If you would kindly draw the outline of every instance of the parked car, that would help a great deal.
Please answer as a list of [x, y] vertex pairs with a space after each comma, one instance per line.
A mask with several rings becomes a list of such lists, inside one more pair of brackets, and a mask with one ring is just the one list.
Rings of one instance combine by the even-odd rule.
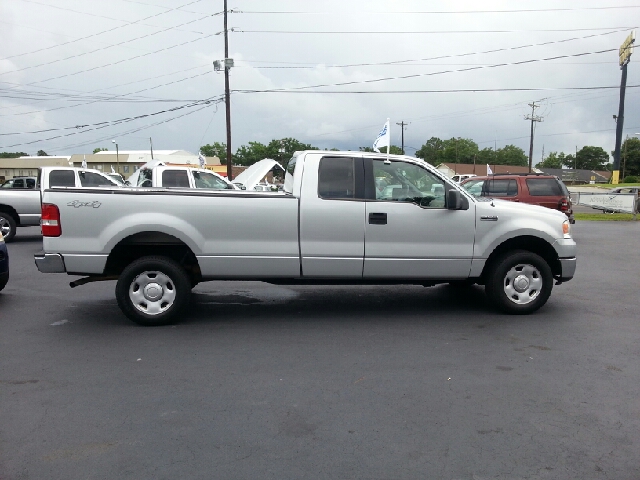
[[[70, 167], [57, 166], [53, 167], [39, 167], [39, 176], [35, 184], [35, 188], [0, 188], [0, 229], [6, 242], [10, 242], [16, 234], [17, 227], [39, 226], [41, 217], [41, 192], [49, 188], [64, 187], [87, 187], [91, 188], [119, 186], [116, 182], [98, 170]], [[33, 177], [22, 177], [28, 179]]]
[[214, 172], [204, 169], [188, 166], [165, 165], [162, 161], [144, 165], [130, 176], [127, 181], [129, 185], [133, 187], [162, 188], [187, 188], [221, 190], [233, 190], [238, 188], [225, 178]]
[[0, 231], [0, 292], [5, 287], [9, 279], [9, 262], [8, 251], [2, 234]]
[[467, 179], [472, 178], [477, 176], [474, 174], [457, 174], [451, 177], [454, 182], [459, 183], [460, 183]]
[[8, 180], [3, 183], [0, 188], [25, 189], [35, 189], [37, 182], [37, 177], [15, 177]]
[[478, 176], [465, 180], [460, 185], [475, 197], [487, 197], [542, 206], [558, 210], [566, 214], [571, 224], [575, 223], [569, 191], [562, 181], [555, 176], [535, 173], [526, 173], [522, 174], [496, 174], [485, 176]]

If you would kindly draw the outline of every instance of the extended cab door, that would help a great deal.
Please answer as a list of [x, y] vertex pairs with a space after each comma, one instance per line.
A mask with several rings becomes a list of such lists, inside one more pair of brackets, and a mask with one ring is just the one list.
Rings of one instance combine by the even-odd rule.
[[447, 279], [465, 278], [469, 275], [473, 253], [475, 230], [475, 204], [471, 201], [467, 210], [448, 210], [446, 202], [446, 192], [454, 187], [418, 163], [396, 160], [386, 161], [382, 159], [365, 159], [365, 187], [367, 191], [365, 241], [364, 278]]
[[364, 175], [362, 159], [346, 157], [331, 157], [329, 152], [325, 157], [320, 154], [307, 154], [305, 159], [300, 204], [300, 242], [302, 277], [344, 278], [361, 278], [363, 270], [365, 224]]

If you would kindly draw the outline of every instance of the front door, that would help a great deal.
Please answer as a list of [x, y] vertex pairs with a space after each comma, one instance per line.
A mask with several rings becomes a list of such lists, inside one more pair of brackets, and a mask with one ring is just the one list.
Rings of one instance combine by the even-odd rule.
[[365, 182], [374, 186], [366, 204], [365, 221], [365, 245], [364, 278], [447, 279], [463, 278], [469, 275], [473, 253], [475, 230], [475, 204], [471, 202], [468, 210], [448, 210], [446, 203], [446, 192], [454, 187], [420, 164], [408, 161], [386, 161], [382, 159], [365, 160]]

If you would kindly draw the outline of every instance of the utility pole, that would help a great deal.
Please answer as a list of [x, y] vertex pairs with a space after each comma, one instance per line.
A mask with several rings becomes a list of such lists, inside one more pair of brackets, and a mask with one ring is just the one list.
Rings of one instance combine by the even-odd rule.
[[227, 155], [227, 177], [230, 182], [233, 178], [232, 169], [231, 138], [231, 120], [230, 99], [229, 72], [230, 66], [227, 60], [229, 58], [228, 47], [228, 35], [227, 12], [227, 0], [224, 0], [224, 32], [225, 54], [224, 68], [225, 88], [226, 120], [226, 133]]
[[620, 150], [622, 138], [624, 117], [624, 110], [625, 94], [627, 78], [627, 66], [630, 60], [631, 55], [633, 51], [633, 44], [635, 41], [635, 31], [632, 31], [619, 48], [619, 64], [622, 72], [621, 77], [619, 108], [619, 112], [616, 119], [616, 137], [614, 154], [612, 184], [617, 185], [619, 182], [620, 156]]
[[534, 122], [542, 122], [543, 118], [535, 115], [535, 109], [539, 107], [535, 102], [528, 104], [532, 109], [532, 114], [525, 117], [525, 119], [531, 121], [530, 145], [529, 158], [529, 172], [532, 172], [532, 163], [533, 149], [534, 127]]
[[401, 139], [401, 148], [403, 156], [404, 154], [404, 127], [408, 125], [409, 124], [405, 123], [403, 121], [401, 122], [396, 122], [396, 124], [401, 126], [401, 132], [402, 130]]
[[150, 136], [149, 138], [150, 142], [150, 147], [151, 157], [152, 161], [154, 159], [153, 154], [152, 138]]

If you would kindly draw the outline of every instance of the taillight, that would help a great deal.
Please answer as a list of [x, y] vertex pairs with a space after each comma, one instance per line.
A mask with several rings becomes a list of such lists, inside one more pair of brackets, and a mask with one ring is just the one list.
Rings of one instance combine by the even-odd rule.
[[571, 206], [571, 204], [568, 198], [564, 197], [559, 201], [558, 205], [558, 209], [563, 212], [566, 212], [570, 210]]
[[57, 205], [44, 203], [43, 202], [41, 212], [41, 227], [43, 236], [48, 237], [57, 237], [61, 235], [60, 213]]

